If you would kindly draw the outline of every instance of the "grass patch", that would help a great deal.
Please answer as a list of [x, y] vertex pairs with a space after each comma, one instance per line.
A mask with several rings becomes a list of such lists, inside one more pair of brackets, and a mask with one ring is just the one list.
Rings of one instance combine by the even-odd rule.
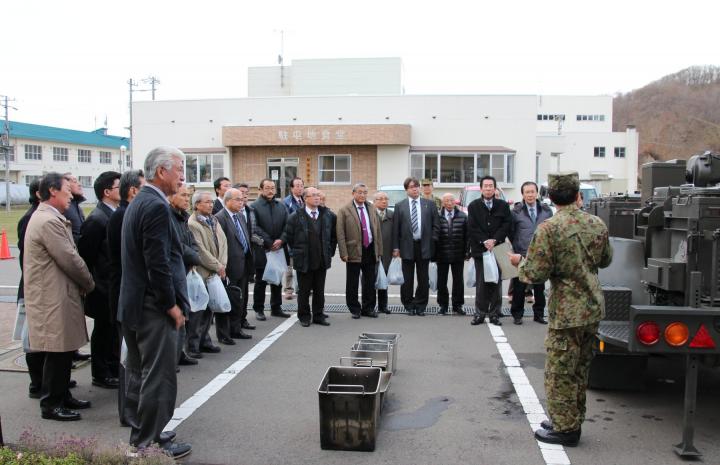
[[[17, 246], [17, 225], [20, 219], [28, 209], [28, 206], [13, 206], [9, 214], [3, 206], [0, 212], [0, 229], [5, 229], [10, 247], [11, 246]], [[87, 206], [83, 205], [82, 208], [86, 216], [95, 208], [94, 205]]]

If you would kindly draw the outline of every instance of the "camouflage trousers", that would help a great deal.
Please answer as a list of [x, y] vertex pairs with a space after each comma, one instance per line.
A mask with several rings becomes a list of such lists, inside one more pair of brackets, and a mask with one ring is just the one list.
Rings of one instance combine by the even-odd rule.
[[562, 329], [548, 329], [545, 344], [547, 355], [545, 367], [545, 386], [548, 414], [556, 431], [573, 431], [579, 429], [585, 418], [586, 406], [586, 394], [590, 364], [593, 356], [592, 348], [598, 329], [598, 323], [584, 326]]

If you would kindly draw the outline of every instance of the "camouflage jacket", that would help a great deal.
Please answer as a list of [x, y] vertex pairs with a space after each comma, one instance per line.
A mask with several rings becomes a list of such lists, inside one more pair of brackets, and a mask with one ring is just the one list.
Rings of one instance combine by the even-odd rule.
[[604, 299], [597, 273], [598, 268], [605, 268], [611, 263], [612, 249], [609, 243], [607, 227], [599, 218], [580, 210], [574, 204], [559, 208], [554, 216], [539, 225], [529, 246], [526, 259], [520, 264], [519, 273], [520, 280], [531, 283], [542, 283], [549, 279], [552, 287], [549, 303], [549, 328], [558, 329], [571, 328], [590, 324], [600, 321], [604, 316]]

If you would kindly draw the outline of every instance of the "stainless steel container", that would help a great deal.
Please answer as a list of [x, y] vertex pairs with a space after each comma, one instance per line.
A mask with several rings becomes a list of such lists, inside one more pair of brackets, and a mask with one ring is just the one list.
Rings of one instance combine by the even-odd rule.
[[390, 345], [390, 351], [391, 355], [390, 359], [390, 363], [392, 367], [392, 372], [396, 374], [398, 367], [397, 363], [398, 349], [398, 343], [401, 335], [398, 333], [363, 333], [359, 338], [359, 342], [388, 342]]

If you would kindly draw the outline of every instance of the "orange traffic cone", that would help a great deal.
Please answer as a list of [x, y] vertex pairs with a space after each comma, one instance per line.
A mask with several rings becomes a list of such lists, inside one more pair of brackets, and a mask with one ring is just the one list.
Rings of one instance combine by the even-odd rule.
[[3, 227], [0, 240], [0, 260], [12, 259], [16, 257], [11, 256], [6, 232]]

